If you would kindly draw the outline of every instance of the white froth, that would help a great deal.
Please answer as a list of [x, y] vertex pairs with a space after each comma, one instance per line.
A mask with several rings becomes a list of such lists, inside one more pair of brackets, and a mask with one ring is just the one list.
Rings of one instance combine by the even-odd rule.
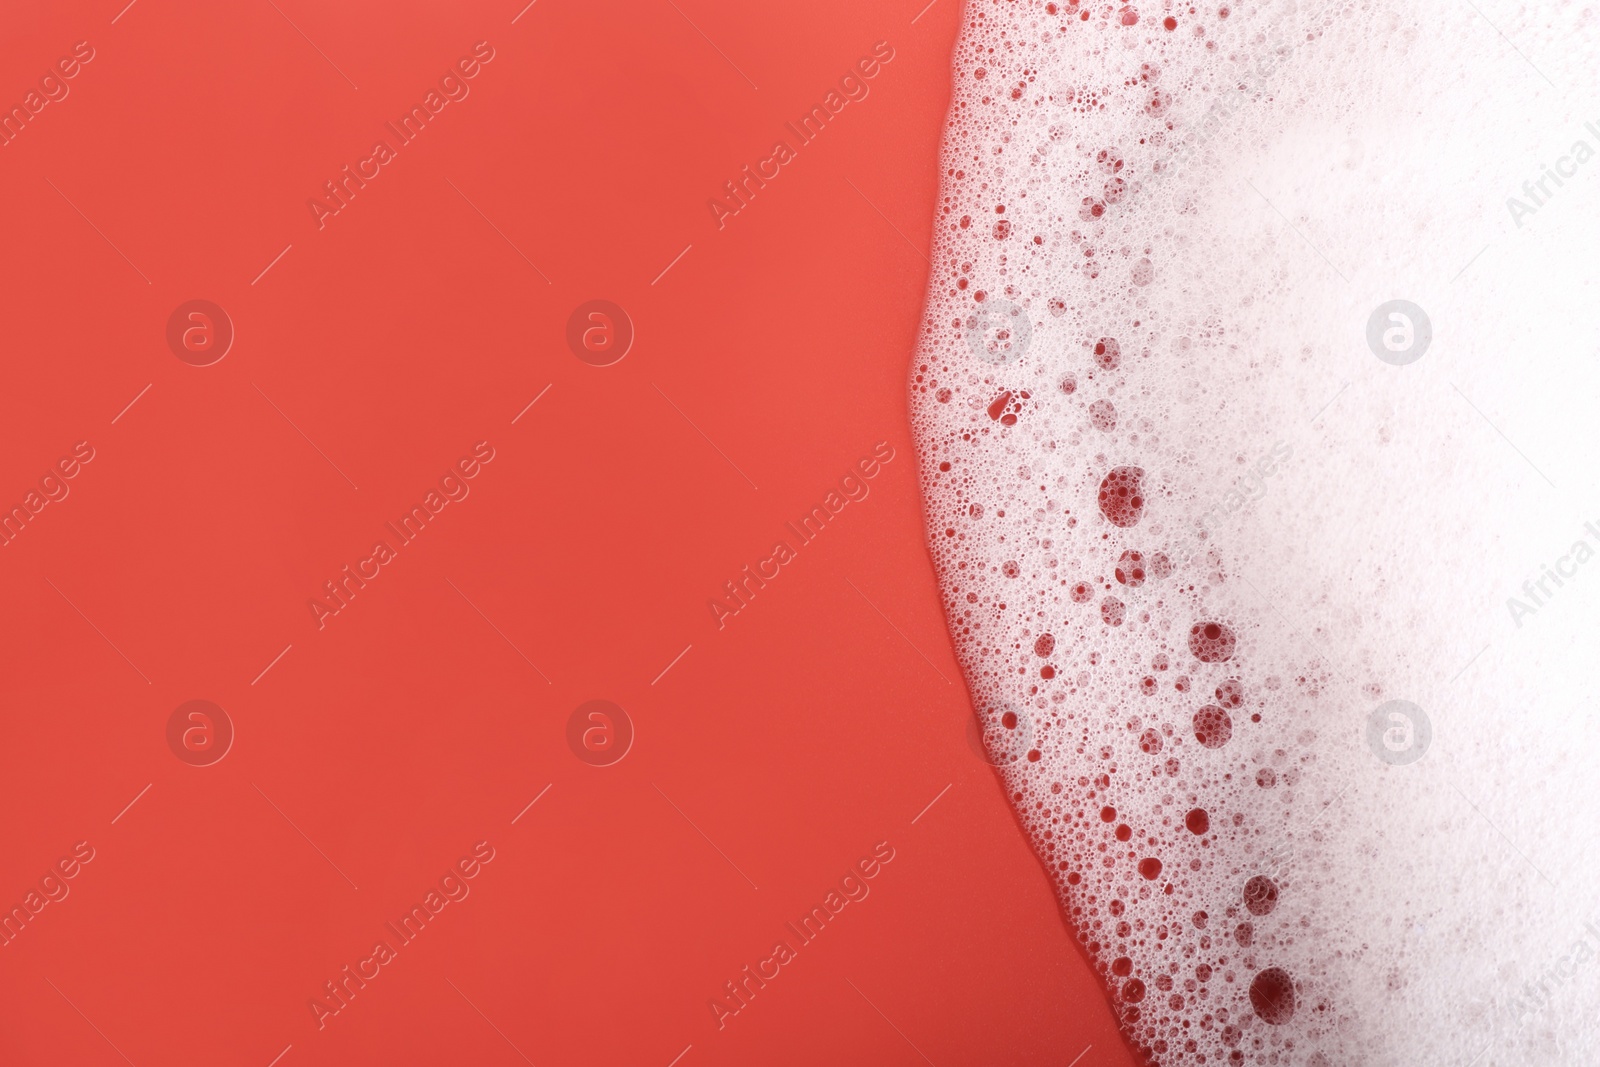
[[[1600, 631], [1600, 565], [1576, 560], [1575, 542], [1600, 551], [1599, 362], [1600, 160], [1574, 161], [1577, 141], [1600, 151], [1595, 5], [1426, 0], [1130, 6], [969, 0], [956, 52], [934, 265], [912, 389], [932, 551], [986, 742], [1132, 1043], [1159, 1064], [1596, 1064], [1600, 1052], [1600, 897], [1587, 879], [1600, 837], [1590, 666]], [[1420, 306], [1432, 322], [1431, 346], [1408, 366], [1381, 361], [1366, 339], [1373, 311], [1395, 298]], [[1368, 720], [1392, 699], [1422, 708], [1432, 733], [1421, 759], [1404, 763], [1405, 720]], [[1572, 572], [1518, 619], [1506, 603], [1563, 558]], [[1532, 215], [1507, 206], [1565, 157]]]

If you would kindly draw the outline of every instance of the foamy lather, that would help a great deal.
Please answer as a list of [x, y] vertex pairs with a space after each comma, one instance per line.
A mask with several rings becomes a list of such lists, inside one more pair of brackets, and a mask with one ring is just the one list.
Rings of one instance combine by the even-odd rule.
[[[1595, 889], [1598, 741], [1584, 728], [1596, 631], [1595, 593], [1573, 578], [1529, 626], [1514, 627], [1503, 605], [1600, 517], [1595, 355], [1600, 161], [1547, 191], [1534, 226], [1516, 227], [1505, 205], [1600, 119], [1593, 4], [1492, 5], [1495, 24], [1455, 2], [1106, 4], [968, 0], [956, 53], [928, 307], [911, 385], [931, 548], [986, 742], [1132, 1044], [1160, 1064], [1593, 1064], [1600, 1061], [1600, 951]], [[1394, 297], [1420, 304], [1433, 322], [1432, 348], [1410, 367], [1380, 362], [1365, 340], [1372, 311]], [[1417, 763], [1369, 740], [1369, 715], [1392, 698], [1415, 702], [1431, 721], [1432, 743]]]

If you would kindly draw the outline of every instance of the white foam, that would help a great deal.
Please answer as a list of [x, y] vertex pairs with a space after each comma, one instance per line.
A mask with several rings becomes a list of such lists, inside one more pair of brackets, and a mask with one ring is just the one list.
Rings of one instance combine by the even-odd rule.
[[[1600, 896], [1590, 884], [1600, 812], [1589, 666], [1600, 631], [1600, 566], [1548, 586], [1535, 614], [1513, 620], [1505, 602], [1600, 523], [1596, 260], [1600, 242], [1600, 160], [1579, 165], [1520, 226], [1505, 202], [1582, 140], [1600, 150], [1596, 7], [1587, 3], [1338, 2], [1115, 6], [972, 1], [956, 49], [936, 253], [911, 393], [933, 552], [969, 686], [1015, 803], [1133, 1042], [1162, 1064], [1592, 1064], [1600, 1060]], [[1393, 298], [1421, 306], [1433, 324], [1429, 350], [1405, 367], [1381, 360], [1367, 344], [1368, 319]], [[1432, 728], [1424, 756], [1406, 764], [1402, 720], [1368, 721], [1389, 700], [1416, 704]], [[1191, 644], [1191, 628], [1213, 623], [1219, 639]], [[1270, 994], [1280, 971], [1294, 992], [1287, 1002]], [[1185, 826], [1192, 808], [1208, 813], [1205, 833]]]

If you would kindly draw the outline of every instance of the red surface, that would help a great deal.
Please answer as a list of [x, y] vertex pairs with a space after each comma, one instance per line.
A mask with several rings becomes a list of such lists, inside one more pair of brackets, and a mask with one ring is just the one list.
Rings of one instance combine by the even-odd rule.
[[[82, 440], [95, 454], [0, 552], [3, 621], [0, 898], [19, 904], [79, 841], [94, 853], [0, 952], [0, 1062], [8, 1064], [477, 1064], [660, 1064], [802, 1064], [1067, 1064], [1100, 1067], [1129, 1060], [996, 779], [965, 740], [969, 704], [951, 654], [924, 542], [904, 386], [919, 320], [957, 6], [831, 0], [799, 6], [708, 0], [572, 3], [431, 5], [212, 3], [116, 0], [0, 10], [0, 97], [17, 100], [82, 39], [95, 55], [0, 153], [7, 231], [0, 299], [8, 346], [0, 386], [0, 500], [9, 509]], [[895, 52], [869, 88], [719, 231], [706, 203], [882, 40]], [[469, 87], [319, 230], [307, 203], [480, 40], [495, 50]], [[320, 629], [308, 603], [481, 440], [495, 450], [469, 487]], [[708, 602], [881, 443], [895, 458], [720, 631]], [[480, 840], [495, 857], [321, 1029], [308, 1002], [377, 943]], [[568, 313], [593, 297], [620, 303], [638, 330], [626, 359], [603, 369], [578, 361], [564, 343]], [[195, 368], [167, 349], [167, 316], [191, 298], [221, 304], [237, 331], [225, 359]], [[623, 761], [589, 767], [567, 747], [567, 717], [590, 698], [618, 702], [637, 732]], [[226, 709], [237, 736], [220, 763], [187, 766], [166, 743], [172, 710], [200, 698]], [[809, 946], [786, 930], [883, 841], [894, 856]], [[708, 1002], [783, 938], [798, 954], [720, 1031]]]

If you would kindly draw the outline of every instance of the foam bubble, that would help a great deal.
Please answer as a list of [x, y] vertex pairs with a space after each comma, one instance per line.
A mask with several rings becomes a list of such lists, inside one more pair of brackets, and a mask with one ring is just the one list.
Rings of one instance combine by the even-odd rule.
[[[1593, 741], [1575, 741], [1570, 716], [1586, 698], [1600, 587], [1550, 602], [1539, 641], [1508, 625], [1500, 601], [1600, 506], [1600, 483], [1579, 457], [1600, 451], [1600, 433], [1579, 395], [1595, 395], [1597, 172], [1539, 206], [1539, 234], [1509, 223], [1502, 203], [1548, 160], [1590, 133], [1562, 88], [1592, 85], [1598, 23], [1592, 3], [1497, 8], [1493, 26], [1471, 6], [1428, 0], [1176, 4], [968, 1], [956, 50], [934, 261], [911, 393], [932, 552], [981, 729], [1012, 754], [994, 761], [1131, 1044], [1159, 1064], [1592, 1064], [1600, 1059], [1600, 931], [1575, 965], [1585, 920], [1600, 913], [1581, 858], [1600, 836], [1571, 810], [1600, 811]], [[1420, 733], [1384, 723], [1369, 743], [1369, 717], [1388, 701], [1425, 713], [1431, 748], [1413, 759]]]

